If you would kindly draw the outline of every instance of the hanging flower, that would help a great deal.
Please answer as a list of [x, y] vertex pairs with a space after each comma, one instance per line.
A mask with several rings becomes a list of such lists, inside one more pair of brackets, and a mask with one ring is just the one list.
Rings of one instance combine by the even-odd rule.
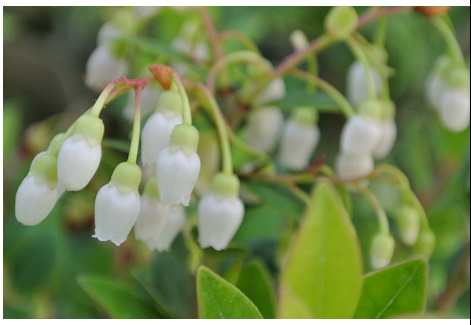
[[395, 243], [394, 238], [388, 233], [377, 233], [374, 237], [371, 243], [370, 248], [370, 261], [371, 265], [374, 269], [378, 269], [383, 268], [390, 264], [392, 258], [394, 253]]
[[286, 95], [286, 91], [284, 82], [282, 78], [278, 78], [269, 83], [265, 89], [254, 99], [254, 104], [258, 105], [262, 105], [268, 103], [283, 99]]
[[138, 187], [141, 179], [141, 171], [137, 165], [127, 162], [123, 162], [117, 166], [112, 175], [110, 183], [103, 186], [98, 192], [95, 203], [95, 233], [94, 237], [101, 241], [107, 241], [109, 240], [118, 246], [125, 241], [131, 229], [135, 223], [140, 209], [140, 199], [138, 191]]
[[143, 194], [141, 198], [141, 205], [139, 214], [134, 229], [136, 239], [140, 240], [146, 244], [151, 250], [156, 249], [159, 251], [164, 251], [169, 250], [174, 239], [184, 226], [185, 218], [184, 208], [180, 205], [170, 206], [160, 201], [155, 177], [152, 177], [147, 183]]
[[[348, 99], [355, 107], [360, 105], [369, 98], [368, 82], [367, 73], [362, 63], [356, 60], [350, 67], [347, 74], [347, 84], [346, 89]], [[382, 88], [381, 77], [379, 73], [375, 68], [370, 66], [370, 70], [373, 81], [375, 92], [377, 96], [382, 92]]]
[[142, 132], [142, 162], [145, 164], [152, 164], [156, 162], [159, 152], [169, 145], [170, 135], [175, 126], [182, 123], [182, 103], [180, 93], [173, 91], [165, 91], [160, 95], [155, 113], [150, 116], [145, 125]]
[[90, 114], [86, 114], [79, 117], [73, 126], [72, 135], [66, 139], [60, 148], [58, 156], [58, 177], [59, 181], [64, 188], [70, 191], [75, 191], [83, 189], [89, 182], [98, 168], [101, 157], [101, 143], [104, 132], [104, 126], [101, 119]]
[[381, 134], [380, 139], [377, 145], [374, 149], [373, 154], [376, 159], [381, 159], [387, 156], [391, 151], [396, 141], [397, 133], [397, 128], [396, 124], [394, 120], [395, 112], [395, 107], [393, 102], [389, 101], [384, 101], [382, 119], [379, 125], [381, 130]]
[[279, 108], [275, 107], [266, 107], [257, 109], [249, 115], [247, 125], [247, 143], [255, 149], [266, 153], [271, 152], [274, 148], [278, 138], [278, 135], [283, 123], [283, 115]]
[[197, 130], [193, 126], [182, 124], [175, 126], [171, 134], [169, 147], [164, 148], [157, 157], [156, 170], [157, 181], [160, 194], [161, 200], [171, 206], [181, 204], [188, 207], [192, 191], [193, 191], [200, 171], [200, 158], [196, 152], [199, 135]]
[[220, 174], [216, 175], [213, 181], [211, 192], [203, 196], [200, 201], [198, 207], [198, 219], [199, 241], [202, 248], [212, 247], [217, 250], [225, 249], [238, 229], [242, 221], [244, 212], [244, 205], [238, 196], [239, 184], [239, 180], [233, 175]]
[[457, 89], [451, 89], [445, 92], [442, 96], [439, 107], [439, 113], [441, 120], [445, 127], [454, 132], [460, 132], [464, 130], [469, 126], [470, 120], [470, 94], [469, 88], [465, 90]]
[[418, 214], [417, 210], [412, 207], [408, 206], [403, 206], [397, 210], [395, 214], [395, 218], [399, 231], [400, 237], [404, 243], [410, 246], [414, 245], [417, 241], [419, 233], [420, 227], [420, 218]]
[[286, 168], [294, 170], [302, 170], [309, 164], [309, 160], [319, 141], [320, 137], [320, 133], [316, 124], [317, 122], [317, 111], [313, 108], [309, 107], [305, 108], [296, 108], [293, 113], [292, 117], [288, 120], [283, 131], [281, 142], [280, 155], [280, 164]]
[[60, 196], [64, 192], [64, 188], [59, 185], [57, 181], [57, 157], [53, 154], [49, 152], [41, 152], [33, 160], [29, 174], [22, 182], [17, 190], [15, 202], [15, 214], [18, 221], [24, 225], [33, 226], [38, 224], [48, 216]]
[[341, 152], [338, 156], [336, 162], [336, 171], [340, 178], [347, 180], [355, 179], [367, 176], [373, 171], [374, 167], [374, 162], [373, 158], [371, 154], [358, 155]]

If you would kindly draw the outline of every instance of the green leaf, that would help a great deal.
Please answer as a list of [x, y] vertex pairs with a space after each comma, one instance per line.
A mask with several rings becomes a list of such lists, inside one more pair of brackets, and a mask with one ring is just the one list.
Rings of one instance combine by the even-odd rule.
[[118, 283], [105, 277], [97, 276], [82, 275], [78, 277], [78, 282], [91, 297], [113, 318], [130, 319], [162, 318], [157, 312], [153, 304], [144, 297], [140, 295], [129, 287], [121, 283]]
[[256, 306], [238, 289], [225, 280], [214, 273], [205, 267], [201, 267], [198, 272], [197, 279], [197, 293], [200, 318], [205, 319], [259, 319], [263, 318]]
[[422, 313], [425, 308], [425, 294], [427, 278], [427, 265], [424, 259], [413, 259], [370, 274], [365, 277], [363, 291], [359, 305], [354, 318], [361, 319], [379, 319], [396, 317], [407, 314]]
[[258, 261], [252, 261], [243, 268], [236, 285], [258, 308], [264, 319], [271, 319], [275, 318], [275, 297], [274, 284], [268, 272], [262, 263]]
[[307, 317], [324, 318], [351, 318], [354, 314], [360, 298], [362, 285], [362, 262], [360, 248], [355, 230], [345, 209], [333, 186], [328, 181], [321, 181], [314, 190], [311, 203], [301, 223], [299, 231], [289, 250], [286, 262], [281, 273], [280, 294], [280, 318], [303, 318]]

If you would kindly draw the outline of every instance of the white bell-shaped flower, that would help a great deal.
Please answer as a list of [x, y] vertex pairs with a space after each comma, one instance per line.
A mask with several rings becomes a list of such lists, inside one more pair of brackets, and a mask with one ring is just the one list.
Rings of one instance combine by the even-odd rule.
[[459, 89], [450, 89], [443, 94], [439, 106], [439, 113], [441, 120], [445, 127], [454, 132], [460, 132], [464, 130], [469, 126], [470, 120], [470, 94], [469, 88], [465, 90]]
[[156, 170], [157, 181], [160, 194], [161, 200], [171, 206], [181, 204], [188, 207], [192, 192], [196, 184], [200, 170], [200, 158], [196, 152], [199, 134], [195, 127], [189, 125], [181, 124], [175, 127], [171, 134], [169, 147], [164, 148], [157, 157]]
[[340, 178], [347, 180], [355, 179], [367, 176], [373, 171], [374, 167], [374, 160], [371, 154], [358, 155], [354, 154], [345, 153], [341, 152], [338, 156], [336, 162], [336, 171]]
[[29, 174], [22, 182], [17, 190], [15, 202], [15, 214], [18, 221], [24, 225], [33, 226], [38, 224], [48, 216], [60, 196], [65, 190], [57, 183], [57, 157], [49, 152], [41, 152], [33, 160]]
[[377, 233], [374, 237], [370, 245], [370, 264], [374, 269], [378, 269], [383, 268], [390, 264], [394, 253], [395, 243], [394, 238], [388, 233]]
[[317, 146], [320, 138], [320, 132], [316, 124], [317, 120], [317, 113], [314, 108], [308, 108], [297, 108], [291, 118], [287, 122], [284, 128], [281, 140], [280, 155], [280, 164], [286, 168], [299, 171], [307, 167], [310, 157]]
[[225, 249], [237, 231], [242, 221], [244, 213], [244, 205], [238, 196], [239, 182], [237, 178], [233, 175], [218, 174], [214, 179], [211, 192], [203, 196], [200, 201], [198, 207], [198, 219], [199, 241], [202, 248], [212, 247], [216, 250], [220, 250]]
[[283, 99], [286, 94], [286, 90], [284, 82], [282, 78], [278, 78], [269, 83], [265, 89], [254, 99], [254, 104], [260, 105], [272, 102]]
[[271, 152], [274, 148], [278, 139], [280, 130], [283, 124], [283, 115], [280, 109], [276, 107], [266, 107], [257, 109], [249, 115], [247, 123], [247, 136], [246, 140], [249, 145], [255, 149], [267, 153]]
[[[346, 89], [347, 95], [348, 100], [355, 106], [360, 106], [363, 102], [369, 98], [368, 82], [367, 73], [362, 63], [356, 60], [350, 67], [347, 74], [347, 85]], [[373, 81], [375, 92], [377, 96], [382, 92], [382, 88], [381, 77], [379, 73], [375, 68], [370, 66], [370, 71]]]
[[123, 32], [115, 23], [111, 22], [107, 22], [101, 26], [97, 34], [97, 45], [99, 46], [105, 44], [114, 39], [121, 36]]
[[75, 191], [83, 189], [89, 182], [98, 168], [101, 157], [101, 143], [104, 132], [104, 126], [101, 119], [86, 113], [78, 119], [73, 126], [72, 135], [64, 141], [60, 148], [58, 156], [58, 179], [65, 189], [71, 191]]
[[138, 191], [138, 187], [141, 179], [141, 172], [138, 166], [131, 163], [125, 162], [118, 165], [113, 173], [110, 183], [103, 186], [98, 192], [95, 203], [95, 233], [94, 237], [101, 241], [107, 241], [109, 240], [118, 246], [125, 241], [136, 220], [139, 213], [140, 205], [140, 199]]
[[90, 88], [96, 91], [101, 91], [112, 81], [124, 75], [126, 75], [129, 70], [129, 64], [126, 59], [116, 57], [111, 50], [109, 44], [106, 43], [99, 46], [93, 51], [88, 60], [86, 66], [85, 84]]
[[379, 124], [381, 131], [381, 135], [380, 140], [375, 148], [373, 152], [374, 158], [381, 159], [387, 156], [391, 151], [396, 141], [397, 133], [397, 128], [396, 124], [394, 120], [390, 120], [388, 121], [384, 121]]
[[434, 108], [438, 108], [440, 104], [442, 96], [446, 92], [448, 87], [448, 83], [445, 77], [447, 73], [451, 68], [452, 62], [448, 56], [443, 56], [438, 58], [432, 71], [428, 77], [426, 82], [425, 93], [426, 98], [432, 106]]
[[351, 117], [343, 127], [340, 138], [340, 145], [341, 151], [351, 154], [361, 155], [372, 154], [381, 139], [382, 133], [379, 123], [382, 115], [383, 103], [378, 100], [368, 100], [359, 107], [359, 114]]
[[149, 118], [144, 126], [142, 133], [142, 157], [141, 157], [143, 164], [152, 164], [156, 162], [159, 152], [164, 148], [169, 146], [170, 135], [175, 126], [182, 123], [182, 103], [180, 94], [178, 92], [170, 91], [165, 91], [160, 95], [157, 105], [156, 111]]
[[156, 180], [154, 176], [147, 183], [144, 193], [141, 197], [141, 205], [139, 214], [134, 228], [134, 232], [136, 239], [140, 240], [146, 244], [152, 250], [165, 251], [169, 250], [173, 241], [183, 227], [185, 222], [185, 214], [183, 206], [179, 205], [174, 206], [170, 206], [165, 203], [160, 201], [158, 193]]

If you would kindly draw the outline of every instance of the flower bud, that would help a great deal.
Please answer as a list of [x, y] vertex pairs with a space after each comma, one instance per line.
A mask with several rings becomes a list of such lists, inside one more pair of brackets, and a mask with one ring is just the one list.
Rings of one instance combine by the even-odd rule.
[[388, 121], [384, 121], [380, 123], [380, 127], [382, 131], [382, 134], [379, 142], [375, 148], [373, 152], [374, 157], [378, 159], [382, 159], [389, 155], [395, 143], [397, 134], [397, 128], [396, 124], [394, 120], [390, 120]]
[[375, 269], [379, 269], [385, 267], [390, 263], [394, 253], [395, 242], [393, 237], [388, 233], [377, 233], [374, 237], [371, 243], [370, 250], [370, 260], [371, 266]]
[[341, 132], [340, 147], [342, 152], [354, 155], [361, 155], [359, 156], [371, 155], [380, 142], [382, 133], [379, 123], [375, 120], [364, 116], [356, 115], [348, 120]]
[[429, 229], [422, 229], [420, 232], [416, 243], [414, 249], [416, 253], [424, 256], [428, 258], [431, 256], [434, 250], [435, 246], [435, 236], [433, 232]]
[[277, 78], [267, 85], [263, 91], [254, 99], [254, 104], [261, 105], [283, 99], [285, 97], [286, 91], [284, 82], [282, 78]]
[[280, 128], [282, 127], [283, 121], [283, 115], [279, 108], [275, 107], [266, 107], [257, 109], [249, 115], [247, 123], [247, 143], [256, 150], [267, 153], [273, 150], [277, 141]]
[[397, 224], [402, 241], [406, 244], [410, 246], [414, 245], [417, 241], [419, 233], [420, 227], [420, 218], [417, 210], [412, 207], [408, 206], [403, 206], [397, 210], [395, 216]]
[[332, 8], [326, 17], [324, 24], [326, 30], [328, 34], [334, 37], [342, 39], [347, 38], [355, 29], [357, 25], [358, 21], [358, 16], [354, 8], [349, 6], [341, 6]]
[[286, 168], [299, 171], [305, 168], [309, 164], [309, 160], [319, 141], [320, 137], [320, 133], [316, 124], [317, 116], [317, 111], [313, 108], [308, 107], [306, 108], [297, 108], [291, 118], [287, 122], [284, 128], [281, 141], [280, 156], [280, 163]]
[[336, 171], [338, 175], [341, 179], [350, 180], [359, 178], [364, 177], [368, 175], [373, 171], [374, 167], [374, 162], [373, 158], [371, 154], [359, 155], [352, 154], [341, 152], [338, 156], [336, 162]]
[[47, 152], [41, 152], [33, 160], [29, 174], [22, 182], [17, 190], [15, 202], [15, 214], [18, 221], [24, 225], [33, 226], [38, 224], [46, 218], [49, 214], [60, 196], [65, 190], [57, 182], [57, 157], [51, 153]]
[[219, 173], [215, 177], [213, 181], [211, 192], [203, 196], [200, 201], [198, 207], [198, 219], [199, 241], [202, 248], [211, 247], [217, 250], [225, 249], [235, 234], [242, 221], [244, 212], [244, 205], [238, 196], [239, 186], [239, 181], [236, 176]]
[[88, 60], [86, 66], [85, 84], [90, 88], [96, 91], [101, 91], [112, 81], [124, 75], [126, 75], [129, 69], [129, 64], [125, 59], [115, 57], [107, 43], [103, 45], [100, 45], [93, 51]]
[[460, 132], [464, 130], [468, 127], [470, 120], [470, 94], [469, 89], [465, 91], [457, 89], [450, 89], [443, 94], [439, 107], [439, 113], [441, 120], [445, 127], [454, 132]]
[[437, 59], [433, 69], [426, 81], [426, 87], [425, 92], [426, 98], [429, 102], [434, 108], [438, 108], [443, 94], [448, 88], [448, 83], [445, 78], [445, 76], [450, 69], [452, 69], [452, 62], [449, 56], [442, 56]]
[[297, 51], [301, 50], [305, 48], [309, 45], [309, 42], [305, 34], [300, 30], [294, 30], [290, 35], [290, 41], [294, 49]]
[[116, 167], [111, 178], [110, 183], [103, 186], [98, 192], [95, 203], [95, 233], [94, 237], [101, 241], [107, 241], [109, 240], [118, 246], [125, 241], [138, 216], [140, 205], [140, 200], [138, 191], [138, 187], [141, 179], [141, 171], [137, 165], [127, 162], [123, 162]]
[[[359, 106], [360, 105], [369, 98], [368, 78], [367, 73], [362, 63], [356, 60], [350, 67], [347, 74], [347, 80], [346, 91], [348, 100], [355, 106]], [[378, 71], [374, 67], [370, 66], [369, 69], [373, 82], [375, 93], [378, 97], [382, 91], [382, 86], [381, 77]]]
[[72, 135], [64, 141], [60, 148], [58, 156], [58, 178], [60, 183], [69, 191], [75, 191], [83, 189], [89, 182], [98, 168], [101, 157], [101, 143], [104, 132], [104, 125], [100, 118], [87, 114], [78, 118], [73, 127]]
[[197, 130], [192, 126], [181, 124], [175, 127], [170, 136], [170, 142], [169, 147], [164, 148], [157, 157], [156, 170], [157, 181], [160, 192], [161, 200], [171, 206], [181, 204], [188, 207], [192, 191], [193, 191], [200, 171], [200, 159], [196, 152], [199, 135]]
[[174, 239], [183, 227], [185, 220], [185, 215], [184, 208], [180, 205], [174, 206], [170, 206], [165, 203], [160, 201], [155, 176], [147, 182], [144, 192], [141, 198], [141, 202], [140, 211], [134, 229], [135, 237], [143, 242], [152, 250], [164, 251], [169, 250]]

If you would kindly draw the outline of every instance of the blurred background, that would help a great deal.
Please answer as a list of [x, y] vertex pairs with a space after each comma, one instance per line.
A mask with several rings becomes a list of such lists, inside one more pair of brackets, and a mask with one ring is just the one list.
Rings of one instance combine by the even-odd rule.
[[[169, 253], [151, 252], [131, 234], [126, 242], [119, 247], [92, 238], [94, 198], [99, 188], [108, 182], [113, 168], [125, 159], [131, 123], [121, 114], [127, 98], [117, 98], [102, 114], [106, 126], [103, 160], [96, 175], [84, 191], [65, 193], [47, 219], [38, 226], [26, 227], [17, 222], [14, 215], [15, 191], [28, 172], [31, 161], [36, 154], [46, 149], [50, 140], [54, 135], [67, 129], [74, 120], [93, 104], [98, 95], [84, 85], [85, 64], [95, 47], [98, 29], [113, 16], [118, 8], [110, 7], [3, 7], [3, 291], [4, 318], [97, 318], [116, 317], [97, 304], [92, 293], [79, 281], [82, 276], [97, 276], [111, 280], [103, 288], [120, 296], [143, 301], [140, 306], [160, 301], [158, 311], [145, 314], [149, 317], [195, 317], [194, 280], [187, 267], [189, 253], [184, 240], [180, 234]], [[397, 105], [398, 141], [388, 161], [405, 172], [429, 216], [432, 227], [437, 236], [437, 248], [430, 262], [429, 303], [428, 310], [432, 313], [444, 312], [454, 317], [469, 318], [469, 264], [468, 277], [455, 277], [456, 271], [466, 255], [469, 263], [469, 129], [456, 135], [443, 128], [437, 116], [424, 98], [424, 84], [436, 58], [445, 51], [444, 42], [428, 20], [412, 11], [390, 19], [386, 41], [390, 66], [396, 71], [391, 80], [391, 96]], [[296, 29], [302, 30], [310, 40], [322, 34], [324, 18], [330, 7], [212, 7], [210, 11], [218, 30], [232, 29], [244, 33], [258, 45], [263, 55], [275, 65], [293, 50], [288, 37]], [[244, 222], [233, 242], [244, 248], [246, 255], [263, 261], [275, 280], [278, 270], [278, 249], [285, 239], [283, 231], [303, 214], [301, 203], [280, 190], [260, 204], [248, 207]], [[142, 29], [142, 37], [156, 40], [153, 50], [141, 55], [135, 50], [136, 62], [158, 62], [169, 60], [167, 48], [186, 20], [200, 17], [193, 9], [164, 8]], [[320, 75], [344, 93], [346, 72], [354, 57], [344, 44], [337, 44], [319, 54]], [[340, 114], [322, 113], [319, 122], [322, 138], [317, 154], [325, 154], [330, 165], [338, 150], [339, 134], [345, 120]], [[374, 230], [374, 215], [369, 206], [358, 197], [354, 197], [354, 222], [364, 249]], [[452, 7], [449, 14], [469, 66], [469, 8]], [[239, 256], [230, 250], [225, 255], [209, 253], [208, 260], [215, 259], [223, 271]], [[291, 210], [286, 213], [277, 209], [270, 200], [280, 193], [287, 195]], [[374, 22], [360, 31], [370, 40], [376, 26]], [[451, 306], [436, 306], [444, 294], [451, 295]], [[402, 260], [408, 256], [407, 248], [399, 247], [395, 260]], [[301, 86], [286, 78], [288, 92]], [[194, 206], [188, 209], [188, 214], [194, 214]], [[368, 8], [356, 8], [360, 14]], [[382, 199], [386, 206], [390, 197]]]

